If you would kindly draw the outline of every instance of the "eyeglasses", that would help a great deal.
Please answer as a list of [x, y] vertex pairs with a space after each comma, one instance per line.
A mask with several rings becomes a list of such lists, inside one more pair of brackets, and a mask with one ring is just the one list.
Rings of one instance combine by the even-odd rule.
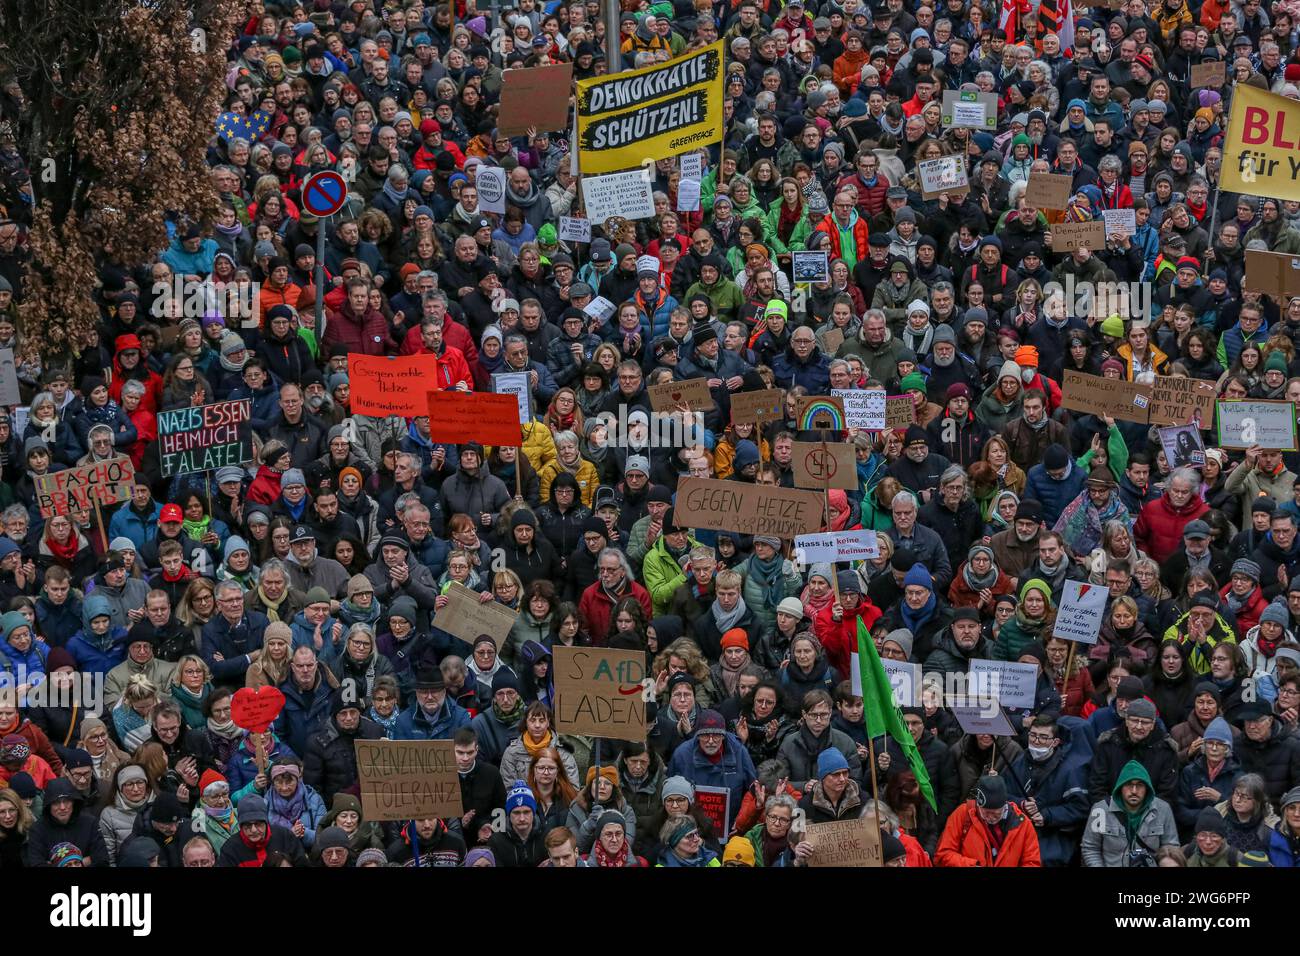
[[1135, 727], [1153, 727], [1155, 724], [1155, 720], [1148, 718], [1139, 718], [1130, 716], [1126, 718], [1128, 723]]
[[1052, 735], [1044, 734], [1035, 734], [1031, 733], [1028, 737], [1030, 743], [1049, 744], [1056, 738]]

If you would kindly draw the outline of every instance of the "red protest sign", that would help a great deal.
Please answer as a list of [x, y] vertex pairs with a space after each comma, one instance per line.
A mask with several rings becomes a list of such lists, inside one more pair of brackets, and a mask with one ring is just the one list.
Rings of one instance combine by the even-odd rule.
[[271, 726], [286, 702], [283, 693], [274, 687], [264, 686], [259, 688], [242, 688], [233, 695], [231, 702], [231, 714], [233, 722], [243, 729], [259, 733], [263, 733]]
[[721, 787], [697, 786], [695, 790], [695, 806], [709, 818], [713, 825], [715, 834], [724, 842], [728, 834], [728, 827], [731, 791], [727, 788]]
[[352, 413], [382, 417], [393, 415], [408, 418], [427, 414], [427, 393], [437, 371], [438, 357], [432, 354], [391, 357], [348, 354], [348, 375], [350, 387], [350, 409]]
[[430, 439], [435, 442], [459, 443], [473, 441], [488, 445], [520, 446], [522, 439], [517, 397], [513, 395], [500, 395], [488, 393], [468, 393], [456, 391], [441, 391], [427, 393], [427, 412], [430, 418]]

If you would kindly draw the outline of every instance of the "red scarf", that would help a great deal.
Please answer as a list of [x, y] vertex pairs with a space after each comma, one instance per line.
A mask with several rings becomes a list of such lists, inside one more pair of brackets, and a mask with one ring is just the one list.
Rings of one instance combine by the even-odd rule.
[[600, 839], [598, 837], [594, 844], [593, 853], [598, 867], [610, 867], [621, 868], [627, 866], [627, 848], [625, 840], [617, 855], [611, 856], [605, 849]]
[[265, 838], [255, 843], [249, 840], [244, 832], [240, 830], [239, 837], [254, 853], [254, 857], [239, 864], [240, 867], [252, 868], [261, 867], [265, 860], [270, 837], [270, 827], [268, 823]]
[[1198, 223], [1203, 221], [1208, 210], [1208, 202], [1197, 205], [1185, 198], [1183, 203], [1189, 212]]
[[778, 234], [784, 243], [788, 241], [794, 229], [804, 215], [802, 197], [800, 197], [795, 208], [792, 212], [785, 202], [781, 203], [778, 225]]
[[47, 530], [45, 542], [51, 553], [58, 563], [70, 570], [80, 549], [78, 537], [74, 530], [66, 544], [60, 544], [54, 540]]

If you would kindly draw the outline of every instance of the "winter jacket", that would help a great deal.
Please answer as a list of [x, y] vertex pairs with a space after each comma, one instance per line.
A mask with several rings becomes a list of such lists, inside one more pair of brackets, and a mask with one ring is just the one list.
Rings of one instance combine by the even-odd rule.
[[382, 728], [375, 722], [363, 717], [356, 731], [349, 733], [341, 733], [334, 718], [322, 729], [310, 735], [304, 756], [303, 781], [321, 795], [326, 804], [332, 804], [335, 795], [352, 787], [358, 781], [355, 748], [356, 740], [378, 740], [385, 736]]
[[[59, 778], [49, 783], [45, 790], [43, 807], [39, 816], [29, 832], [25, 849], [25, 861], [27, 867], [49, 867], [49, 853], [56, 844], [67, 842], [78, 847], [91, 866], [105, 867], [110, 865], [108, 850], [98, 825], [98, 818], [92, 810], [85, 807], [83, 798], [67, 778]], [[72, 798], [73, 804], [72, 814], [66, 824], [57, 823], [51, 812], [51, 804], [64, 797]]]
[[1202, 516], [1210, 508], [1203, 499], [1195, 495], [1182, 507], [1173, 507], [1167, 492], [1158, 499], [1143, 506], [1134, 527], [1137, 546], [1158, 563], [1162, 563], [1181, 548], [1183, 531], [1187, 523]]
[[1081, 720], [1065, 717], [1058, 721], [1057, 734], [1061, 742], [1046, 761], [1036, 762], [1026, 750], [1004, 774], [1010, 798], [1023, 806], [1025, 799], [1034, 798], [1044, 823], [1037, 826], [1043, 866], [1065, 866], [1074, 858], [1090, 805], [1087, 796], [1088, 763], [1093, 753]]
[[[669, 776], [683, 776], [695, 786], [721, 787], [731, 791], [730, 806], [731, 818], [738, 811], [744, 794], [757, 778], [754, 766], [746, 748], [733, 734], [727, 733], [724, 740], [723, 751], [720, 759], [716, 764], [703, 754], [694, 738], [688, 739], [676, 747], [669, 762], [667, 772]], [[728, 819], [726, 830], [730, 829], [732, 819]]]
[[976, 801], [972, 799], [967, 801], [949, 816], [934, 857], [935, 866], [944, 867], [1041, 867], [1039, 840], [1033, 824], [1015, 802], [1006, 803], [1006, 814], [1000, 826], [1005, 830], [1000, 840], [995, 840], [986, 824], [980, 818]]
[[[1154, 856], [1159, 847], [1179, 844], [1176, 822], [1170, 804], [1151, 792], [1151, 781], [1140, 764], [1132, 760], [1117, 777], [1112, 792], [1107, 798], [1095, 802], [1089, 813], [1082, 840], [1082, 860], [1085, 867], [1112, 867], [1155, 866]], [[1147, 784], [1147, 795], [1139, 810], [1139, 821], [1131, 833], [1127, 821], [1128, 815], [1122, 799], [1121, 788], [1124, 783], [1139, 780]]]
[[1093, 803], [1105, 800], [1112, 791], [1125, 765], [1131, 761], [1139, 763], [1152, 782], [1157, 795], [1168, 802], [1175, 800], [1179, 773], [1177, 746], [1171, 736], [1158, 725], [1140, 742], [1131, 741], [1126, 724], [1101, 733], [1096, 743], [1089, 776], [1089, 793]]
[[399, 740], [415, 740], [450, 739], [457, 729], [470, 726], [470, 717], [467, 711], [447, 697], [442, 707], [435, 715], [429, 715], [421, 708], [418, 702], [413, 703], [400, 714], [392, 738]]
[[834, 748], [844, 756], [849, 765], [851, 777], [856, 780], [861, 778], [862, 766], [853, 740], [843, 732], [829, 727], [827, 735], [821, 742], [822, 746], [814, 752], [810, 733], [800, 724], [791, 732], [787, 734], [780, 747], [780, 756], [789, 766], [788, 781], [796, 790], [806, 790], [810, 784], [818, 780], [817, 767], [818, 755], [825, 749]]

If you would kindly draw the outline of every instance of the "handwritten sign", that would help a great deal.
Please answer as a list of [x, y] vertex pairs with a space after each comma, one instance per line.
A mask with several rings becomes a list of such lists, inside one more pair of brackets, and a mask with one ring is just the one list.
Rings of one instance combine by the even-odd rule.
[[1192, 90], [1208, 87], [1218, 88], [1224, 83], [1226, 72], [1226, 60], [1206, 60], [1200, 63], [1192, 65], [1190, 70], [1189, 85]]
[[238, 727], [258, 733], [265, 733], [278, 717], [286, 702], [283, 692], [272, 686], [264, 686], [259, 688], [242, 687], [231, 697], [231, 718]]
[[873, 559], [879, 557], [879, 541], [877, 532], [867, 529], [799, 535], [794, 538], [795, 552], [805, 564]]
[[921, 161], [916, 165], [924, 199], [933, 199], [947, 192], [951, 198], [956, 198], [969, 192], [969, 182], [964, 157], [959, 154]]
[[226, 401], [159, 412], [157, 416], [161, 473], [164, 477], [240, 465], [253, 460], [250, 419], [252, 399]]
[[696, 786], [694, 806], [709, 818], [715, 834], [723, 837], [730, 832], [730, 806], [731, 792], [727, 787]]
[[568, 647], [557, 644], [554, 648], [556, 729], [560, 732], [614, 739], [644, 741], [646, 734], [645, 682], [647, 677], [645, 655], [640, 651], [590, 647]]
[[1107, 587], [1084, 582], [1067, 580], [1064, 584], [1060, 607], [1053, 628], [1053, 637], [1089, 644], [1096, 644], [1103, 619], [1109, 592]]
[[809, 823], [806, 829], [806, 838], [816, 850], [808, 859], [808, 867], [883, 867], [883, 856], [879, 833], [873, 819], [869, 817], [853, 817], [848, 819], [822, 823]]
[[476, 167], [475, 176], [475, 184], [478, 191], [478, 206], [481, 212], [490, 212], [504, 215], [506, 202], [506, 171], [500, 167], [491, 167], [481, 164]]
[[456, 582], [452, 582], [445, 594], [449, 601], [434, 615], [432, 626], [472, 644], [479, 636], [488, 635], [493, 639], [499, 650], [518, 617], [517, 612], [494, 600], [481, 603], [479, 593]]
[[916, 422], [915, 402], [911, 395], [903, 395], [899, 396], [886, 396], [885, 427], [889, 429], [905, 429]]
[[795, 485], [802, 488], [857, 490], [859, 483], [856, 467], [856, 453], [853, 445], [840, 442], [797, 442], [793, 443], [792, 461]]
[[129, 500], [135, 473], [132, 461], [124, 456], [76, 468], [68, 469], [33, 477], [37, 502], [42, 517], [90, 512], [96, 500], [102, 507]]
[[394, 415], [408, 418], [427, 414], [427, 395], [438, 366], [438, 356], [430, 354], [391, 357], [348, 354], [348, 376], [351, 387], [350, 406], [351, 413], [380, 417]]
[[706, 379], [702, 378], [695, 378], [682, 381], [675, 381], [647, 387], [646, 391], [653, 411], [660, 412], [674, 412], [684, 404], [692, 411], [708, 411], [715, 407]]
[[1037, 668], [1034, 664], [985, 660], [971, 660], [969, 671], [972, 692], [982, 697], [996, 698], [1002, 706], [1012, 708], [1033, 708], [1036, 698]]
[[476, 441], [485, 444], [519, 446], [522, 439], [519, 418], [519, 405], [515, 396], [484, 393], [467, 393], [446, 390], [427, 394], [427, 406], [430, 422], [430, 440], [434, 442], [460, 443], [467, 441]]
[[1106, 236], [1114, 236], [1129, 237], [1136, 234], [1136, 214], [1134, 208], [1127, 209], [1111, 209], [1103, 210], [1103, 218]]
[[643, 168], [630, 171], [598, 176], [584, 176], [581, 181], [585, 208], [589, 219], [602, 222], [612, 216], [620, 216], [626, 219], [646, 219], [654, 217], [654, 206], [650, 181], [647, 171]]
[[493, 373], [490, 378], [493, 393], [501, 394], [514, 396], [518, 404], [519, 424], [524, 425], [532, 421], [532, 403], [528, 372]]
[[679, 525], [697, 529], [731, 531], [743, 534], [766, 535], [787, 538], [819, 530], [823, 522], [823, 496], [817, 492], [686, 476], [679, 481], [675, 507], [675, 519]]
[[887, 402], [885, 389], [855, 389], [847, 390], [831, 389], [831, 395], [840, 399], [844, 406], [846, 421], [850, 427], [871, 431], [883, 431], [886, 427]]
[[1073, 177], [1069, 175], [1040, 172], [1031, 172], [1027, 184], [1025, 199], [1028, 204], [1040, 209], [1063, 210], [1067, 207], [1073, 194]]
[[358, 740], [354, 743], [363, 814], [368, 821], [396, 821], [460, 817], [464, 812], [453, 744], [451, 740]]
[[1217, 404], [1219, 448], [1246, 449], [1257, 445], [1269, 450], [1292, 451], [1298, 450], [1297, 445], [1295, 404], [1291, 402], [1219, 400]]
[[699, 210], [701, 199], [701, 185], [699, 181], [692, 179], [679, 179], [676, 203], [676, 211], [693, 212]]
[[1156, 425], [1169, 425], [1195, 422], [1207, 428], [1213, 417], [1217, 395], [1214, 383], [1205, 380], [1174, 376], [1156, 376], [1151, 386], [1150, 423]]
[[731, 421], [735, 423], [753, 422], [757, 424], [781, 420], [784, 415], [784, 391], [779, 388], [760, 391], [732, 393], [730, 397]]
[[1062, 404], [1069, 409], [1099, 416], [1110, 416], [1121, 420], [1147, 423], [1152, 390], [1150, 385], [1084, 374], [1066, 369], [1063, 374], [1062, 387]]
[[1052, 238], [1051, 247], [1053, 251], [1070, 253], [1081, 246], [1094, 251], [1105, 249], [1106, 240], [1106, 228], [1103, 221], [1094, 220], [1085, 222], [1064, 222], [1051, 226]]
[[992, 132], [997, 128], [998, 100], [996, 94], [968, 91], [948, 90], [943, 93], [941, 108], [941, 123], [945, 128], [962, 127]]

